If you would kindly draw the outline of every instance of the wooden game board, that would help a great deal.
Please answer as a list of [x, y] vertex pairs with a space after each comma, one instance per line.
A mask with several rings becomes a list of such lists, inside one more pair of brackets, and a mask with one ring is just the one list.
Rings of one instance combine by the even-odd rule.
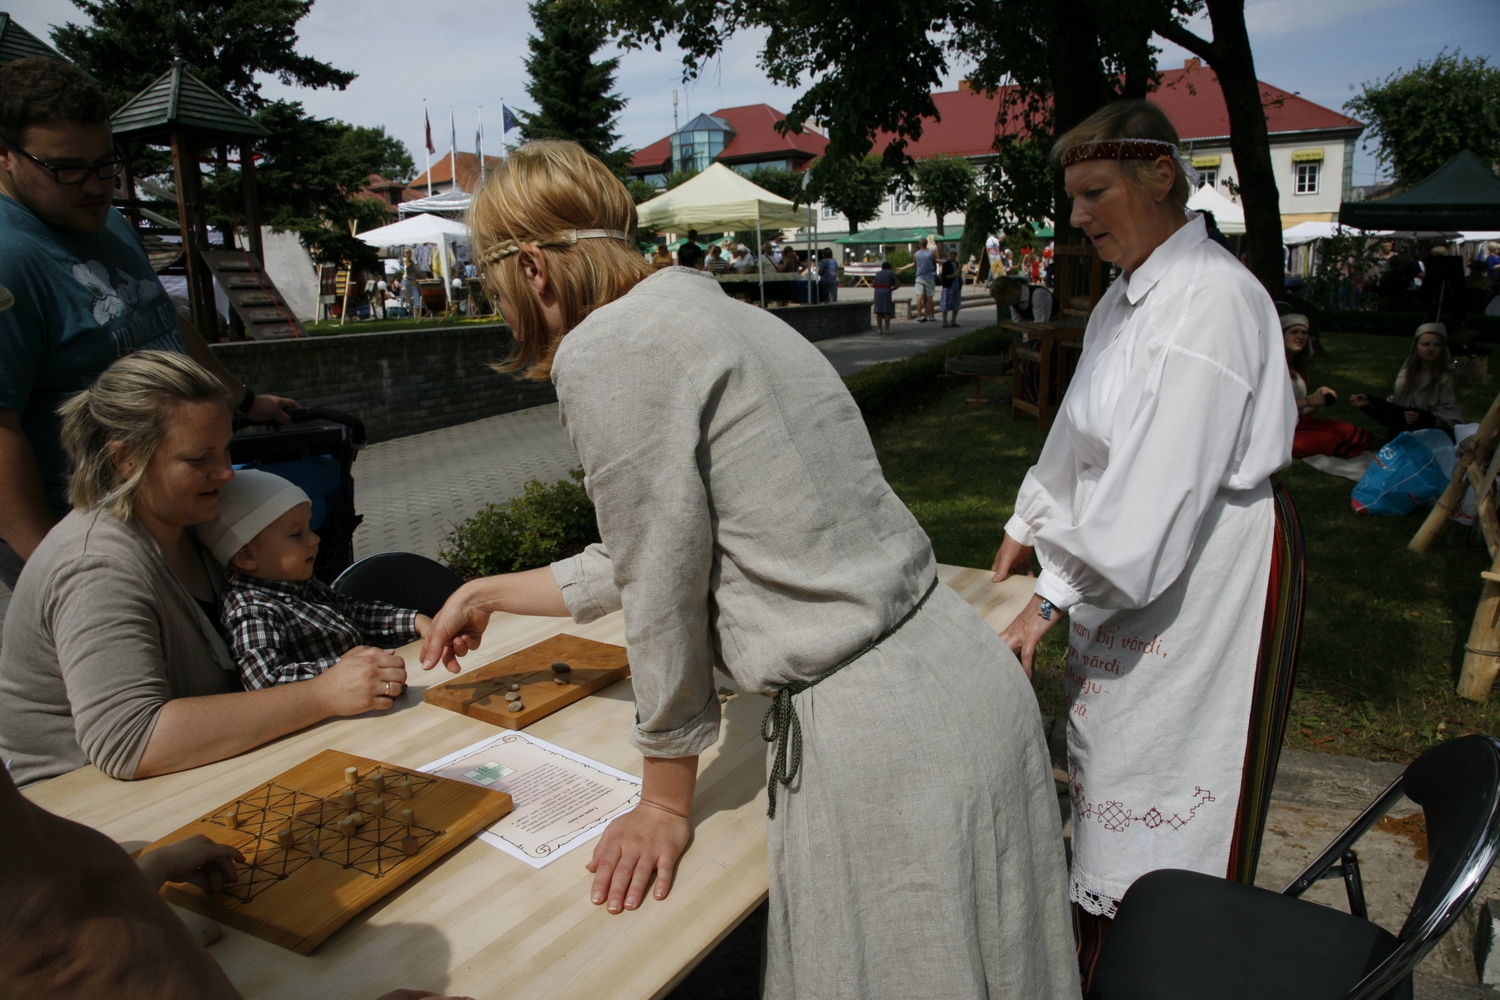
[[[519, 730], [602, 688], [630, 676], [626, 648], [562, 633], [444, 683], [426, 689], [425, 702], [498, 726]], [[510, 712], [505, 695], [513, 684], [519, 684], [523, 711]], [[566, 684], [556, 684], [553, 662], [567, 662], [571, 667]]]
[[[223, 884], [220, 891], [206, 892], [190, 884], [167, 884], [161, 891], [167, 900], [301, 954], [307, 954], [347, 921], [437, 861], [468, 838], [512, 811], [510, 795], [333, 750], [326, 750], [150, 845], [146, 851], [197, 834], [240, 848], [247, 862], [237, 866], [239, 881]], [[348, 814], [345, 792], [352, 791], [357, 810], [369, 819], [347, 838], [339, 826]], [[400, 820], [403, 809], [412, 809], [414, 823], [408, 828]], [[347, 784], [346, 768], [357, 768], [357, 781]], [[377, 798], [384, 803], [385, 817], [375, 816]], [[290, 848], [277, 838], [290, 828]]]

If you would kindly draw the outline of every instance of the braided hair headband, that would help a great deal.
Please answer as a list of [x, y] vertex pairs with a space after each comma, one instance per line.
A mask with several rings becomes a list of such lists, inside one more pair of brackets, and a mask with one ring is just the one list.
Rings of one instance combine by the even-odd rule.
[[1154, 160], [1164, 155], [1172, 158], [1192, 188], [1196, 189], [1201, 179], [1200, 173], [1185, 160], [1178, 146], [1164, 141], [1136, 138], [1091, 141], [1070, 148], [1062, 154], [1062, 164], [1064, 168], [1077, 163], [1094, 160], [1122, 160], [1131, 159]]
[[582, 229], [580, 230], [563, 230], [553, 235], [533, 238], [511, 239], [501, 242], [485, 254], [481, 259], [482, 264], [493, 264], [515, 254], [519, 253], [523, 245], [528, 243], [539, 247], [554, 246], [570, 246], [583, 239], [606, 238], [634, 242], [624, 231], [603, 229]]

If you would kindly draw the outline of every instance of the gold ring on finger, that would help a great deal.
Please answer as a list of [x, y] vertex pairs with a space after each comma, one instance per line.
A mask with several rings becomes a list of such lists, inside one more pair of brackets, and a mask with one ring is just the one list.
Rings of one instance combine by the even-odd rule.
[[390, 695], [390, 682], [386, 680], [384, 690], [384, 696], [389, 697]]

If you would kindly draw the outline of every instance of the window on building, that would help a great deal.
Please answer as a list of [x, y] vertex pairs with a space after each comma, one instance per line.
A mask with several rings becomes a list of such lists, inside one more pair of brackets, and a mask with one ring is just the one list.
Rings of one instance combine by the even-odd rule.
[[899, 189], [892, 194], [891, 207], [892, 214], [908, 214], [913, 211], [913, 206], [910, 192], [903, 189]]
[[1199, 187], [1217, 188], [1218, 179], [1218, 168], [1199, 169], [1200, 179]]
[[672, 157], [671, 169], [675, 171], [700, 171], [706, 169], [722, 152], [734, 134], [726, 121], [701, 113], [671, 136]]
[[1295, 163], [1295, 194], [1318, 194], [1321, 162], [1313, 161]]
[[834, 209], [827, 205], [821, 205], [821, 218], [825, 220], [839, 218], [839, 213]]

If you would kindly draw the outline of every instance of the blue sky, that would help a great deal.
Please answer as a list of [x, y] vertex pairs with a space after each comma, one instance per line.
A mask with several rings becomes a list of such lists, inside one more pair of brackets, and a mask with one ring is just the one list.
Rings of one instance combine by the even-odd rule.
[[[361, 74], [346, 91], [297, 91], [270, 80], [266, 94], [301, 99], [311, 112], [363, 125], [381, 125], [408, 144], [421, 170], [423, 97], [427, 99], [439, 154], [448, 151], [448, 109], [452, 105], [461, 149], [472, 150], [477, 116], [482, 105], [491, 152], [500, 134], [500, 104], [528, 108], [523, 61], [531, 25], [523, 0], [429, 0], [417, 6], [406, 0], [319, 0], [301, 26], [300, 51]], [[1259, 78], [1337, 110], [1358, 86], [1430, 57], [1445, 47], [1500, 62], [1500, 4], [1495, 0], [1248, 0], [1246, 11]], [[637, 148], [671, 131], [673, 89], [679, 92], [679, 118], [725, 106], [764, 102], [785, 110], [797, 92], [768, 83], [756, 65], [760, 36], [747, 34], [736, 38], [694, 84], [682, 84], [679, 51], [624, 51], [617, 79], [619, 92], [630, 101], [619, 122], [625, 142]], [[51, 26], [82, 18], [68, 0], [3, 0], [18, 22], [45, 39]], [[1355, 162], [1355, 184], [1375, 181], [1374, 157], [1362, 154]], [[1185, 52], [1161, 42], [1163, 67], [1181, 65]], [[963, 75], [963, 66], [953, 66], [946, 79], [950, 87]]]

